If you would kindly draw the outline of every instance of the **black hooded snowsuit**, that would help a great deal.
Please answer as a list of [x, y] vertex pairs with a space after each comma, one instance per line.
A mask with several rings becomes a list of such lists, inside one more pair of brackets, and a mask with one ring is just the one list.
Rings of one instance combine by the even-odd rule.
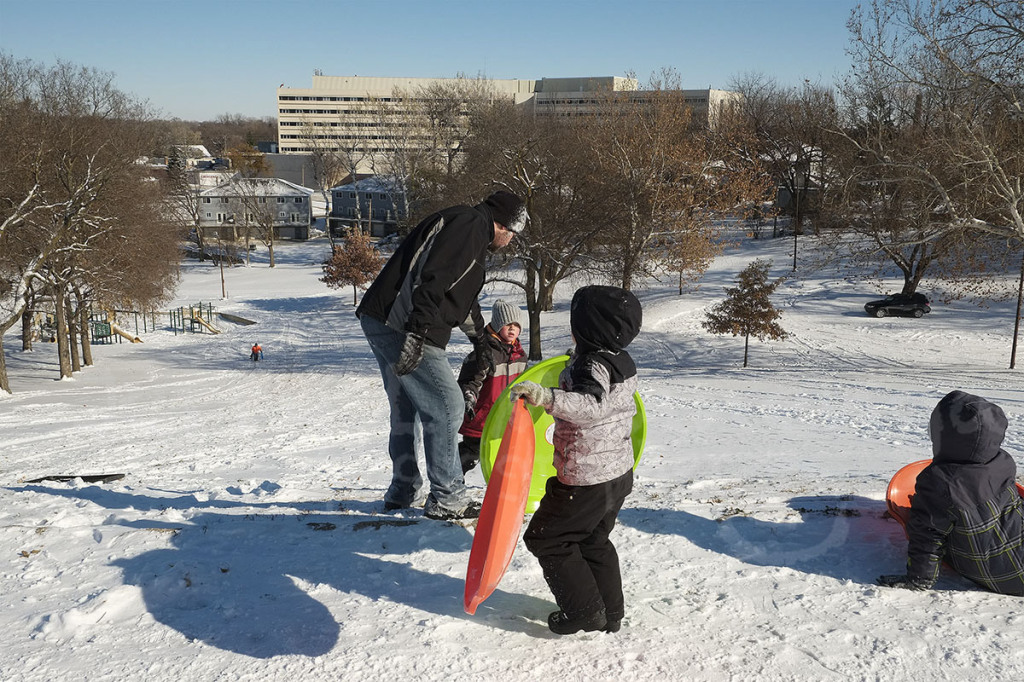
[[609, 537], [626, 496], [632, 491], [633, 461], [630, 433], [635, 407], [633, 399], [637, 384], [635, 364], [625, 349], [641, 330], [642, 306], [632, 293], [613, 286], [586, 286], [576, 292], [571, 305], [570, 322], [577, 349], [559, 379], [559, 389], [553, 390], [553, 404], [543, 406], [555, 417], [554, 460], [558, 475], [548, 480], [545, 494], [523, 538], [527, 548], [538, 558], [546, 580], [561, 611], [570, 619], [585, 619], [603, 612], [608, 623], [618, 624], [625, 612], [618, 555]]
[[1015, 488], [1016, 467], [1013, 458], [1000, 448], [1007, 426], [1007, 418], [998, 406], [982, 398], [960, 391], [953, 391], [944, 397], [932, 412], [929, 428], [933, 446], [933, 462], [918, 476], [908, 524], [908, 577], [926, 584], [935, 583], [942, 560], [962, 575], [996, 593], [1024, 596], [1024, 501]]

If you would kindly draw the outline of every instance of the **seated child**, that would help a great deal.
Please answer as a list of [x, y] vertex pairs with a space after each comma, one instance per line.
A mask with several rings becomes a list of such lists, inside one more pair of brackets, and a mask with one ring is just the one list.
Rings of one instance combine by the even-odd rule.
[[463, 363], [457, 382], [463, 392], [466, 408], [464, 421], [459, 431], [463, 439], [458, 445], [463, 474], [474, 468], [479, 460], [480, 441], [483, 427], [490, 409], [502, 391], [526, 369], [526, 355], [518, 339], [521, 329], [519, 308], [500, 299], [493, 304], [490, 324], [485, 328], [486, 334], [485, 340], [491, 353], [491, 370], [481, 369], [476, 359], [476, 351], [471, 351]]
[[934, 461], [917, 477], [907, 528], [909, 540], [907, 575], [885, 575], [877, 578], [880, 585], [922, 590], [931, 588], [937, 579], [941, 562], [945, 561], [961, 575], [996, 593], [1024, 596], [1024, 502], [1015, 487], [1016, 466], [1012, 457], [1000, 448], [1008, 423], [1002, 409], [983, 398], [960, 391], [953, 391], [944, 397], [932, 412], [929, 425]]
[[551, 389], [526, 380], [511, 387], [512, 400], [522, 397], [531, 405], [540, 405], [554, 417], [554, 464], [558, 475], [547, 480], [546, 492], [525, 533], [525, 546], [537, 557], [559, 609], [548, 616], [549, 629], [556, 634], [570, 634], [580, 631], [618, 632], [625, 611], [618, 555], [609, 537], [626, 496], [632, 491], [634, 456], [630, 437], [635, 409], [634, 397], [638, 384], [635, 364], [625, 349], [641, 330], [642, 306], [632, 293], [614, 286], [588, 286], [577, 290], [571, 303], [570, 324], [576, 347], [568, 364], [559, 377], [559, 388]]

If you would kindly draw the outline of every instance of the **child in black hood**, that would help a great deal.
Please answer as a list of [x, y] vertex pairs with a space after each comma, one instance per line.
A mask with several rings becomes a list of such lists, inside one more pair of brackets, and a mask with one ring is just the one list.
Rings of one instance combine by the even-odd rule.
[[907, 528], [909, 540], [907, 575], [879, 576], [879, 585], [929, 590], [937, 579], [941, 562], [945, 561], [957, 572], [984, 587], [997, 593], [1024, 596], [1024, 502], [1015, 486], [1016, 467], [1013, 458], [1001, 448], [1008, 422], [1001, 408], [983, 398], [960, 391], [953, 391], [944, 397], [932, 412], [929, 426], [933, 449], [933, 462], [917, 477]]
[[527, 381], [513, 385], [510, 391], [513, 401], [521, 397], [533, 405], [540, 405], [554, 417], [554, 464], [558, 475], [548, 480], [544, 496], [524, 535], [525, 546], [537, 557], [559, 608], [548, 617], [550, 631], [560, 634], [599, 630], [617, 632], [625, 612], [618, 555], [609, 537], [626, 496], [632, 491], [634, 459], [630, 435], [635, 411], [634, 394], [638, 387], [635, 364], [625, 349], [641, 330], [642, 316], [641, 304], [632, 293], [618, 287], [589, 286], [578, 289], [571, 304], [570, 325], [577, 346], [555, 390]]

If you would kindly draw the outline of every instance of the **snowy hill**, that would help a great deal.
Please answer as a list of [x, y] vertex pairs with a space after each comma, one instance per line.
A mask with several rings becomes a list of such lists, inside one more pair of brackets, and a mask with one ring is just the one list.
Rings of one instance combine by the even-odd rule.
[[[221, 300], [220, 271], [208, 264], [186, 263], [175, 307], [201, 302], [258, 323], [247, 327], [216, 319], [223, 334], [139, 333], [145, 343], [95, 346], [96, 365], [60, 383], [51, 346], [23, 354], [15, 336], [6, 339], [13, 396], [0, 395], [0, 628], [5, 633], [0, 672], [2, 680], [464, 680], [887, 679], [1020, 679], [1024, 674], [1024, 599], [989, 594], [946, 572], [935, 591], [920, 593], [876, 587], [874, 577], [903, 570], [906, 541], [897, 523], [884, 517], [884, 490], [891, 474], [905, 463], [930, 456], [926, 419], [941, 395], [959, 387], [1001, 404], [1011, 421], [1005, 449], [1024, 465], [1024, 396], [1019, 372], [1008, 370], [1013, 307], [937, 303], [926, 318], [869, 318], [861, 307], [879, 293], [830, 273], [798, 272], [776, 295], [790, 340], [751, 346], [751, 368], [741, 369], [743, 339], [711, 336], [700, 327], [705, 308], [723, 299], [722, 289], [755, 257], [775, 258], [774, 275], [791, 275], [788, 241], [750, 241], [719, 258], [698, 290], [678, 297], [669, 282], [638, 291], [645, 308], [645, 328], [633, 346], [649, 421], [647, 449], [614, 536], [622, 561], [628, 611], [621, 632], [556, 637], [544, 623], [554, 605], [535, 560], [520, 546], [500, 587], [471, 618], [462, 612], [462, 592], [472, 530], [423, 519], [418, 511], [383, 514], [381, 497], [391, 474], [386, 451], [387, 409], [378, 371], [353, 315], [351, 290], [331, 291], [318, 281], [327, 243], [278, 244], [276, 269], [259, 262], [225, 271], [228, 299]], [[567, 349], [570, 282], [560, 289], [558, 309], [543, 316], [545, 356]], [[25, 482], [45, 475], [125, 472], [125, 479], [107, 484]], [[457, 332], [448, 353], [454, 370], [470, 347]], [[513, 290], [486, 288], [482, 307], [501, 297], [522, 301]], [[254, 340], [264, 347], [265, 361], [257, 364], [246, 358]], [[482, 498], [483, 481], [477, 469], [467, 477]]]

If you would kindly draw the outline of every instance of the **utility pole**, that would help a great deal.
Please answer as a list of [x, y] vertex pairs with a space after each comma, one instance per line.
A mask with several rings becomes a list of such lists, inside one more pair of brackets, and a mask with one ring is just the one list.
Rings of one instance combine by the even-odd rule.
[[1009, 368], [1014, 369], [1021, 315], [1022, 301], [1024, 297], [1024, 257], [1022, 255], [1021, 270], [1018, 288], [1018, 294], [1015, 318], [1015, 323], [1012, 344], [1010, 363]]

